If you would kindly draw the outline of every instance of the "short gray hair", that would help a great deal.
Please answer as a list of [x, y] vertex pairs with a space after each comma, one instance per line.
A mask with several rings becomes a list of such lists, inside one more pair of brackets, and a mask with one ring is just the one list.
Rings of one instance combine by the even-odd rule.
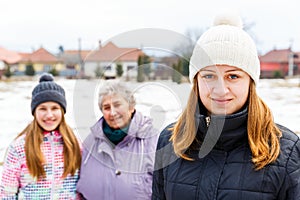
[[134, 107], [135, 107], [136, 103], [136, 101], [132, 91], [127, 87], [125, 83], [118, 80], [106, 80], [104, 84], [100, 87], [99, 92], [98, 104], [101, 111], [102, 111], [102, 104], [103, 99], [106, 95], [117, 94], [121, 95], [129, 104], [129, 106]]

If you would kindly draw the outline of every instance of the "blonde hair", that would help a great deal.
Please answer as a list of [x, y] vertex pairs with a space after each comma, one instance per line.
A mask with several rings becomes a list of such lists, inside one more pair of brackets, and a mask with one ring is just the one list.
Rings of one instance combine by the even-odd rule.
[[[26, 134], [25, 139], [25, 148], [26, 162], [29, 172], [33, 177], [38, 179], [42, 177], [45, 178], [46, 174], [43, 165], [45, 162], [44, 156], [41, 150], [40, 146], [43, 141], [43, 130], [39, 125], [35, 117], [34, 117], [33, 121], [16, 137]], [[60, 124], [58, 130], [62, 136], [63, 140], [64, 167], [64, 171], [62, 177], [63, 179], [69, 174], [74, 175], [77, 169], [79, 169], [81, 162], [81, 149], [78, 141], [75, 135], [72, 130], [67, 124], [64, 117], [64, 111], [62, 107], [61, 109], [62, 115], [62, 119]]]
[[[251, 80], [248, 100], [249, 100], [247, 126], [248, 139], [252, 155], [252, 161], [255, 165], [255, 169], [257, 170], [261, 169], [268, 164], [275, 161], [279, 155], [280, 151], [280, 145], [279, 141], [282, 134], [280, 130], [274, 122], [272, 114], [270, 109], [257, 94], [255, 84], [253, 80]], [[192, 161], [193, 159], [188, 156], [185, 152], [192, 144], [196, 140], [197, 126], [195, 116], [196, 115], [190, 114], [195, 112], [198, 108], [198, 99], [199, 95], [197, 78], [194, 78], [193, 85], [186, 107], [179, 119], [171, 130], [173, 131], [170, 140], [173, 144], [175, 154], [183, 159]]]

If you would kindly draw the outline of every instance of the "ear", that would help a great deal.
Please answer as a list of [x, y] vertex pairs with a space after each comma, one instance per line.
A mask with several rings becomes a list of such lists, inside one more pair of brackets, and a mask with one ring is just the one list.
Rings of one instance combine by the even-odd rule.
[[129, 110], [131, 114], [133, 114], [135, 110], [134, 106], [129, 105]]

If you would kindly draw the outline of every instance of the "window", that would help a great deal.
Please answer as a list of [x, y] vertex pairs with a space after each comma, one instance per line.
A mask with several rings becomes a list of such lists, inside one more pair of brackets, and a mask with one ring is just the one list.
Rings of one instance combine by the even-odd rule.
[[131, 70], [135, 68], [135, 66], [127, 66], [127, 71]]
[[50, 65], [44, 65], [43, 68], [44, 73], [45, 72], [49, 72], [52, 68], [52, 66]]
[[106, 66], [105, 65], [104, 70], [112, 70], [112, 67], [110, 66]]
[[69, 69], [75, 69], [75, 66], [73, 65], [67, 65], [66, 68]]

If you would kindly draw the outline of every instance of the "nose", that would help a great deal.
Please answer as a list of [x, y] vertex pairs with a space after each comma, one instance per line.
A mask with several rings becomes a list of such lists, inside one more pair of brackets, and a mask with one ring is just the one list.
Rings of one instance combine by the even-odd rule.
[[213, 91], [213, 92], [219, 96], [224, 96], [228, 93], [229, 89], [227, 84], [225, 80], [221, 78], [219, 79], [218, 80], [214, 86]]
[[112, 116], [114, 116], [116, 113], [114, 107], [111, 107], [110, 114]]
[[51, 109], [47, 109], [46, 113], [46, 117], [49, 118], [53, 116], [53, 111]]

